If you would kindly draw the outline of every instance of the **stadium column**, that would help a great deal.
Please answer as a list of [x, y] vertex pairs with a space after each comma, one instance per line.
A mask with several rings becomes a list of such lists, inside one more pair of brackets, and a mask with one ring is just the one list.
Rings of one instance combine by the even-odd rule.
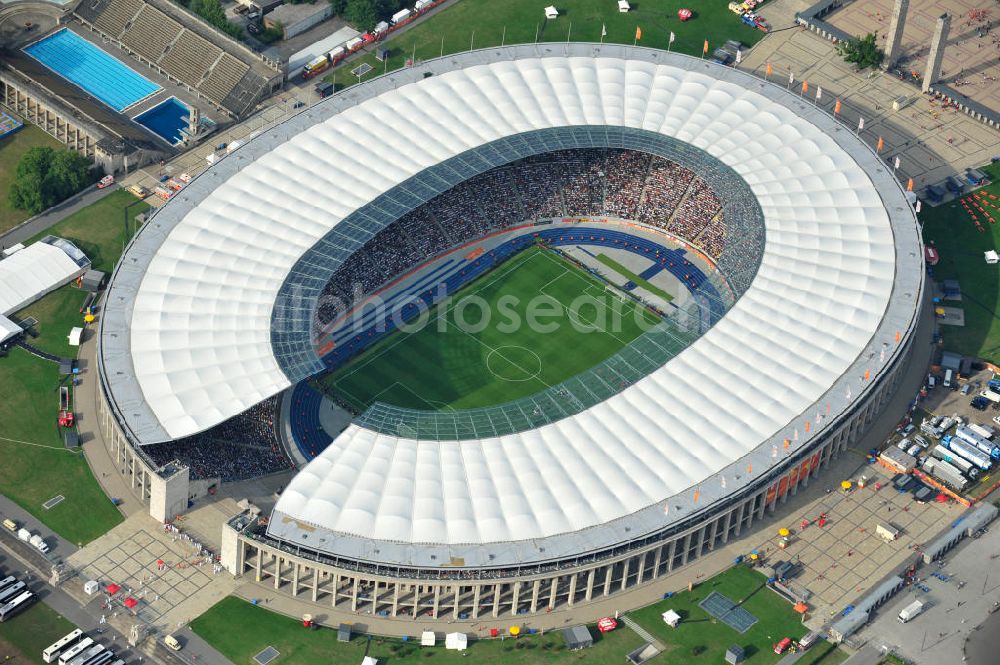
[[280, 556], [276, 554], [272, 554], [274, 561], [274, 588], [279, 589], [281, 581], [281, 564], [282, 560]]
[[356, 575], [353, 579], [353, 582], [351, 596], [351, 611], [356, 612], [358, 608], [359, 588], [360, 580]]
[[255, 567], [255, 581], [258, 583], [262, 581], [262, 566], [263, 552], [259, 545], [256, 549], [257, 553]]
[[623, 561], [623, 570], [622, 577], [620, 585], [620, 590], [624, 591], [627, 585], [628, 578], [629, 574], [631, 561], [631, 556]]
[[482, 587], [483, 586], [480, 582], [474, 585], [473, 596], [473, 606], [471, 614], [471, 618], [474, 620], [478, 618], [478, 616], [480, 605], [480, 599]]
[[530, 607], [530, 613], [534, 615], [537, 611], [541, 582], [536, 579], [532, 586], [532, 593]]
[[336, 607], [338, 596], [340, 579], [340, 575], [338, 573], [334, 572], [332, 576], [332, 587], [331, 585], [332, 593], [331, 606]]
[[421, 590], [421, 585], [415, 583], [413, 594], [413, 609], [412, 614], [414, 619], [416, 619], [419, 613], [419, 602]]
[[372, 597], [371, 601], [372, 605], [372, 610], [373, 616], [377, 611], [378, 602], [379, 586], [379, 581], [375, 580], [373, 584]]
[[556, 606], [559, 581], [559, 576], [555, 576], [552, 580], [549, 596], [548, 607], [549, 611], [553, 610]]
[[717, 536], [719, 521], [723, 518], [720, 516], [712, 520], [710, 527], [709, 546], [709, 550], [714, 550], [715, 545]]
[[746, 506], [746, 501], [740, 503], [737, 509], [736, 508], [737, 514], [736, 525], [733, 534], [735, 537], [739, 537], [741, 533], [745, 510]]
[[392, 617], [396, 617], [398, 611], [400, 588], [401, 584], [397, 580], [393, 585]]
[[659, 570], [662, 560], [662, 556], [663, 550], [665, 546], [661, 544], [662, 545], [657, 546], [654, 557], [653, 569], [653, 573], [652, 577], [655, 578], [659, 576]]
[[606, 596], [610, 595], [614, 568], [614, 563], [608, 563], [605, 568], [606, 571], [605, 576], [605, 580], [604, 584], [603, 595]]
[[434, 585], [433, 605], [432, 610], [434, 619], [435, 618], [436, 620], [439, 616], [440, 596], [441, 590], [441, 585]]
[[298, 592], [300, 569], [301, 564], [298, 562], [292, 562], [292, 567], [291, 594], [293, 598], [297, 596]]
[[494, 584], [494, 594], [492, 614], [494, 618], [498, 618], [499, 614], [500, 601], [501, 589], [501, 583], [498, 582]]
[[453, 620], [458, 620], [460, 597], [461, 597], [462, 585], [455, 585], [454, 590], [453, 615]]
[[585, 594], [585, 601], [589, 602], [592, 598], [595, 579], [596, 573], [596, 569], [592, 568], [588, 571], [588, 575]]
[[735, 508], [730, 508], [726, 513], [724, 517], [724, 525], [723, 530], [722, 541], [723, 545], [728, 544], [729, 540], [730, 533], [730, 529], [732, 524], [732, 518]]
[[512, 582], [512, 590], [511, 613], [512, 616], [517, 616], [517, 613], [519, 602], [521, 581], [516, 580]]
[[675, 538], [671, 540], [669, 545], [668, 556], [668, 562], [667, 573], [673, 572], [676, 550], [676, 546], [679, 538]]
[[316, 568], [313, 568], [312, 574], [311, 597], [312, 602], [317, 602], [318, 596], [318, 588], [320, 575], [320, 571]]

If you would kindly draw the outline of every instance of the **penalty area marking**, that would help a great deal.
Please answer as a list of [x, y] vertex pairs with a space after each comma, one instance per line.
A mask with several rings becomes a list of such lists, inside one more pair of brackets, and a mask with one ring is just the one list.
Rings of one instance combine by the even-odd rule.
[[64, 500], [64, 495], [58, 495], [48, 500], [42, 504], [44, 509], [48, 510], [54, 507], [60, 503]]

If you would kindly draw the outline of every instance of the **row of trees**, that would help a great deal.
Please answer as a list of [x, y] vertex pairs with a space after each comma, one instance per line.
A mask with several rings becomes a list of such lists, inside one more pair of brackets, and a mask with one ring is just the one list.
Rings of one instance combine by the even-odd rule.
[[188, 7], [193, 12], [198, 15], [210, 24], [231, 37], [238, 40], [243, 40], [243, 29], [241, 26], [231, 22], [226, 18], [224, 10], [221, 5], [220, 0], [190, 0]]
[[363, 32], [371, 30], [378, 22], [386, 20], [402, 8], [405, 4], [403, 0], [330, 0], [334, 13], [341, 16], [347, 21]]
[[57, 151], [50, 147], [33, 147], [23, 155], [17, 165], [14, 178], [10, 184], [9, 199], [12, 207], [37, 214], [78, 192], [93, 181], [90, 163], [76, 152], [68, 149]]

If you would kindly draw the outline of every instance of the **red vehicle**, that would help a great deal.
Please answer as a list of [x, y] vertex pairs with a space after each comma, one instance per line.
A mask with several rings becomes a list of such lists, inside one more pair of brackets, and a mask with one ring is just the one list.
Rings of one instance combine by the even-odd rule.
[[98, 183], [96, 188], [101, 189], [108, 187], [114, 183], [114, 175], [106, 175]]
[[72, 427], [74, 423], [75, 417], [72, 409], [72, 405], [70, 395], [69, 388], [65, 386], [61, 386], [59, 391], [60, 393], [60, 400], [58, 418], [58, 425], [62, 427]]
[[612, 631], [616, 629], [619, 623], [614, 619], [609, 617], [605, 617], [598, 620], [597, 625], [599, 632], [603, 633]]
[[782, 654], [789, 649], [792, 643], [792, 639], [785, 637], [778, 643], [773, 646], [773, 650], [775, 654]]

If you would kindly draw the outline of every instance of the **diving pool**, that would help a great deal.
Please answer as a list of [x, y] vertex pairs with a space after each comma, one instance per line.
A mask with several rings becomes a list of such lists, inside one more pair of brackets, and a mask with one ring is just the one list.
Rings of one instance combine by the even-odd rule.
[[78, 86], [113, 109], [118, 112], [159, 91], [161, 87], [138, 73], [100, 48], [71, 31], [65, 28], [24, 48], [26, 53], [63, 78]]
[[163, 138], [172, 145], [179, 143], [184, 138], [181, 130], [187, 127], [190, 112], [189, 108], [175, 97], [170, 98], [139, 115], [135, 116], [133, 120]]

